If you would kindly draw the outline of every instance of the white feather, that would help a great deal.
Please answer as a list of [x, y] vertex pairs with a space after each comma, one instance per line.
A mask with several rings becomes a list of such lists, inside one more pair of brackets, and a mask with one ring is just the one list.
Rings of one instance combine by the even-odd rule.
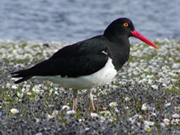
[[117, 71], [115, 69], [113, 64], [112, 63], [112, 59], [109, 58], [106, 64], [103, 68], [96, 72], [90, 75], [82, 76], [74, 78], [72, 77], [61, 77], [60, 75], [54, 76], [34, 76], [33, 78], [39, 79], [43, 79], [48, 80], [54, 83], [60, 84], [63, 87], [68, 88], [79, 89], [83, 89], [95, 87], [106, 84], [107, 83], [111, 81], [113, 77], [117, 74]]

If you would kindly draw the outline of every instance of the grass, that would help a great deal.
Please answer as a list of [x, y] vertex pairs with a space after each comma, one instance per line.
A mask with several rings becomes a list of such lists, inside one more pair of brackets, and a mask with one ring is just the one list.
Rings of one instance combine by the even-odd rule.
[[[91, 114], [89, 106], [89, 101], [86, 94], [86, 90], [80, 90], [78, 94], [78, 108], [75, 114], [71, 111], [72, 107], [72, 90], [63, 88], [56, 84], [52, 84], [51, 82], [38, 80], [30, 80], [17, 85], [13, 84], [14, 79], [11, 79], [10, 72], [24, 69], [50, 57], [56, 51], [68, 43], [57, 42], [45, 43], [33, 41], [0, 41], [0, 73], [1, 71], [0, 80], [0, 133], [3, 134], [83, 134], [165, 134], [180, 134], [180, 58], [180, 42], [169, 39], [164, 40], [158, 40], [154, 43], [161, 49], [157, 50], [152, 47], [142, 43], [133, 43], [131, 46], [131, 54], [128, 62], [123, 67], [112, 81], [111, 83], [94, 89], [94, 100], [96, 108], [95, 114]], [[13, 108], [19, 109], [19, 113], [12, 113], [11, 110]], [[56, 111], [59, 113], [54, 114]]]

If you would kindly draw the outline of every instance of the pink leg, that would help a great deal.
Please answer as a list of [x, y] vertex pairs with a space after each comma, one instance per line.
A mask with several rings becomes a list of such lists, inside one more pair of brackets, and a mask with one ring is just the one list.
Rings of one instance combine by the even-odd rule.
[[77, 103], [77, 94], [78, 90], [73, 90], [73, 109], [76, 113]]
[[89, 95], [91, 107], [91, 111], [94, 112], [95, 110], [95, 108], [93, 100], [93, 95], [91, 90], [90, 88], [89, 92], [90, 90]]

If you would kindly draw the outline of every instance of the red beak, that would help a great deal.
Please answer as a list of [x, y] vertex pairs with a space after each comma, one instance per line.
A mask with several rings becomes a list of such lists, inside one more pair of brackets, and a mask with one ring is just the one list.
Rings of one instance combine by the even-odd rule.
[[135, 30], [130, 32], [132, 33], [132, 35], [137, 38], [150, 45], [157, 49], [159, 49], [159, 47], [158, 47], [153, 43], [149, 40], [143, 36], [138, 32]]

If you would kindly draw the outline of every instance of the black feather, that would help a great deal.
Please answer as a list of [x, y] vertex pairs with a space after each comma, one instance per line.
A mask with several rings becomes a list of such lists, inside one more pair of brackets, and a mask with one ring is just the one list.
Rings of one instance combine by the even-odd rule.
[[101, 51], [107, 51], [107, 47], [104, 45], [106, 40], [99, 40], [104, 36], [98, 36], [91, 39], [71, 45], [65, 47], [56, 52], [52, 57], [44, 61], [39, 63], [32, 67], [28, 69], [19, 71], [12, 73], [13, 78], [14, 77], [22, 77], [22, 78], [14, 83], [18, 83], [26, 80], [29, 79], [34, 76], [52, 76], [59, 75], [62, 77], [76, 77], [93, 74], [94, 73], [104, 67], [108, 59], [108, 56]]

